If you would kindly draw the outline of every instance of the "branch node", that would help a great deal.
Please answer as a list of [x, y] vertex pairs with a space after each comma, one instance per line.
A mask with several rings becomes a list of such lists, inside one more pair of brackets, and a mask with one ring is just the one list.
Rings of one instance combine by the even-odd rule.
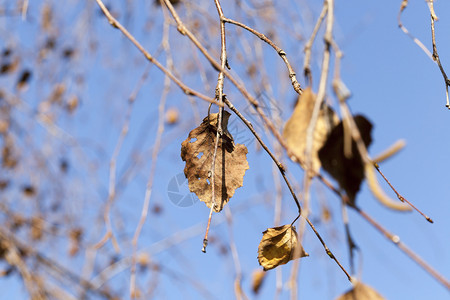
[[114, 20], [110, 20], [109, 22], [111, 26], [115, 28], [115, 29], [119, 29], [119, 28], [115, 21]]
[[391, 238], [392, 242], [396, 244], [400, 243], [400, 237], [397, 235], [393, 235]]
[[280, 161], [279, 163], [278, 161], [277, 166], [282, 173], [284, 174], [286, 172], [286, 168], [284, 166]]
[[206, 253], [206, 248], [208, 244], [208, 239], [204, 239], [203, 242], [203, 246], [201, 251], [204, 253]]
[[183, 35], [186, 35], [186, 30], [185, 32], [184, 26], [178, 25], [177, 28], [178, 32]]

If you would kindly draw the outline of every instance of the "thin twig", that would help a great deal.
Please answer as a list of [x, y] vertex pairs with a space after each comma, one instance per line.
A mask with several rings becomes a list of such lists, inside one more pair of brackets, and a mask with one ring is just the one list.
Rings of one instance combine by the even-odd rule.
[[403, 0], [397, 17], [398, 25], [403, 32], [409, 37], [413, 40], [413, 42], [417, 44], [421, 49], [429, 58], [433, 60], [433, 57], [431, 53], [427, 48], [419, 39], [412, 35], [409, 31], [403, 24], [401, 20], [401, 15], [406, 8], [408, 4], [408, 0]]
[[242, 290], [241, 286], [242, 276], [242, 272], [240, 263], [239, 256], [234, 238], [233, 231], [233, 216], [231, 212], [230, 206], [227, 205], [225, 208], [225, 213], [228, 227], [229, 235], [230, 247], [234, 264], [235, 272], [235, 284], [238, 288], [235, 289], [235, 295], [237, 299], [247, 298]]
[[377, 163], [373, 163], [374, 167], [376, 168], [379, 173], [390, 187], [394, 192], [397, 196], [398, 198], [401, 202], [405, 202], [409, 205], [426, 219], [428, 222], [433, 223], [433, 220], [418, 209], [410, 202], [399, 193], [393, 186], [390, 182], [381, 171], [378, 164]]
[[351, 235], [350, 229], [350, 225], [348, 215], [347, 206], [345, 202], [341, 200], [342, 213], [342, 217], [344, 225], [346, 237], [349, 253], [350, 269], [352, 274], [355, 274], [354, 261], [354, 250], [357, 250], [358, 248]]
[[227, 18], [223, 17], [222, 20], [227, 23], [233, 24], [240, 27], [245, 29], [255, 35], [262, 40], [271, 46], [278, 54], [284, 62], [288, 70], [290, 79], [293, 87], [296, 92], [300, 95], [302, 94], [302, 90], [301, 85], [297, 82], [296, 74], [287, 58], [286, 52], [279, 47], [265, 35], [246, 25], [237, 21]]
[[304, 48], [304, 52], [305, 54], [303, 67], [304, 73], [305, 78], [308, 80], [308, 84], [312, 86], [312, 79], [311, 66], [310, 68], [311, 54], [312, 46], [317, 35], [317, 33], [320, 27], [327, 12], [328, 8], [328, 4], [327, 0], [325, 0], [319, 17], [315, 25], [312, 33]]
[[220, 106], [220, 103], [217, 103], [215, 100], [192, 89], [187, 86], [171, 72], [166, 68], [154, 57], [135, 39], [133, 35], [128, 32], [111, 14], [105, 6], [101, 0], [95, 0], [108, 20], [110, 24], [114, 27], [118, 29], [142, 52], [147, 60], [153, 64], [158, 68], [165, 74], [176, 84], [181, 88], [184, 93], [188, 95], [195, 96], [210, 103], [213, 103]]
[[409, 36], [425, 53], [429, 58], [436, 62], [440, 70], [443, 77], [446, 90], [446, 107], [450, 109], [449, 94], [448, 90], [450, 85], [450, 81], [447, 76], [445, 71], [441, 63], [437, 50], [435, 35], [435, 23], [438, 19], [435, 13], [434, 8], [434, 0], [430, 0], [426, 1], [428, 5], [430, 13], [431, 21], [431, 27], [432, 43], [433, 53], [430, 52], [422, 42], [412, 35], [402, 23], [401, 20], [401, 14], [406, 8], [408, 4], [408, 0], [403, 0], [397, 17], [399, 26], [405, 34]]
[[[138, 254], [148, 253], [152, 258], [165, 251], [169, 251], [173, 247], [186, 241], [197, 237], [204, 231], [205, 223], [200, 221], [199, 223], [188, 228], [174, 232], [171, 235], [159, 240], [144, 248], [139, 250]], [[105, 283], [124, 271], [131, 267], [132, 260], [132, 256], [126, 256], [99, 271], [95, 277], [91, 279], [91, 284], [97, 289], [104, 285]], [[263, 194], [259, 194], [255, 197], [256, 201], [251, 201], [235, 206], [233, 211], [235, 215], [243, 213], [255, 205], [261, 204], [261, 199], [264, 199]], [[212, 222], [213, 226], [217, 226], [225, 222], [226, 218], [223, 214], [219, 214]]]
[[433, 0], [429, 0], [428, 3], [429, 8], [431, 17], [431, 27], [432, 39], [433, 55], [433, 59], [438, 65], [443, 77], [446, 89], [446, 106], [449, 110], [450, 108], [449, 95], [448, 89], [450, 85], [450, 81], [447, 76], [446, 72], [445, 72], [440, 60], [437, 50], [436, 40], [435, 35], [435, 22], [438, 19], [435, 13], [433, 4]]
[[[208, 244], [208, 238], [209, 226], [211, 221], [213, 210], [216, 205], [215, 188], [215, 168], [217, 156], [217, 152], [219, 141], [223, 133], [222, 124], [223, 111], [223, 107], [221, 107], [218, 114], [217, 129], [211, 168], [210, 170], [211, 178], [212, 202], [208, 220], [208, 223], [203, 242], [202, 252], [206, 253], [207, 242]], [[221, 65], [221, 69], [224, 69], [227, 64], [226, 43], [225, 25], [223, 21], [222, 22], [223, 12], [221, 6], [218, 0], [215, 0], [215, 4], [219, 15], [220, 28], [221, 46], [221, 53], [220, 57]], [[224, 74], [220, 70], [218, 77], [215, 93], [216, 100], [223, 105]], [[169, 0], [165, 0], [166, 5], [171, 9], [174, 10]], [[208, 114], [209, 117], [209, 111]]]
[[128, 133], [131, 116], [133, 105], [138, 94], [148, 76], [150, 69], [150, 65], [144, 72], [141, 78], [136, 87], [130, 95], [128, 99], [128, 105], [121, 131], [120, 135], [118, 139], [109, 163], [110, 168], [109, 177], [108, 195], [107, 202], [105, 208], [104, 215], [104, 219], [106, 227], [106, 233], [94, 247], [94, 249], [99, 249], [110, 239], [110, 237], [116, 252], [119, 253], [120, 249], [116, 238], [113, 232], [112, 227], [111, 221], [110, 212], [113, 202], [116, 197], [116, 186], [117, 184], [116, 179], [117, 159], [119, 155], [124, 141]]
[[24, 0], [24, 2], [22, 8], [22, 20], [26, 20], [28, 7], [29, 5], [29, 0]]
[[[158, 155], [160, 151], [162, 137], [164, 130], [164, 118], [165, 106], [170, 87], [170, 80], [169, 76], [165, 76], [163, 93], [160, 100], [158, 108], [158, 126], [156, 132], [155, 142], [153, 146], [152, 158], [151, 159], [152, 163], [146, 187], [143, 206], [142, 205], [141, 215], [132, 240], [133, 251], [132, 260], [130, 282], [130, 298], [135, 299], [137, 294], [136, 291], [136, 264], [138, 241], [141, 232], [147, 218], [153, 186], [156, 169]], [[169, 68], [173, 68], [173, 62], [170, 54], [169, 35], [169, 27], [168, 22], [165, 22], [163, 28], [163, 38], [161, 43], [162, 47], [166, 53], [166, 63]]]
[[394, 244], [415, 262], [420, 266], [428, 273], [450, 291], [450, 282], [446, 279], [410, 249], [406, 245], [400, 241], [400, 237], [391, 233], [388, 231], [366, 213], [356, 206], [352, 208], [354, 208], [367, 222], [373, 226], [389, 240]]
[[310, 121], [307, 129], [306, 138], [305, 156], [306, 158], [306, 171], [307, 175], [311, 177], [314, 176], [312, 169], [312, 161], [311, 157], [313, 142], [313, 138], [315, 129], [319, 115], [324, 99], [325, 99], [326, 89], [330, 64], [330, 50], [333, 37], [334, 8], [334, 0], [327, 0], [327, 17], [326, 30], [324, 36], [324, 41], [325, 47], [322, 60], [322, 67], [318, 91]]
[[141, 215], [132, 240], [133, 250], [132, 263], [130, 281], [130, 298], [133, 299], [136, 297], [135, 283], [136, 269], [136, 257], [138, 241], [141, 231], [145, 223], [148, 213], [153, 186], [156, 168], [158, 154], [159, 154], [162, 136], [164, 129], [164, 117], [165, 105], [169, 89], [170, 81], [168, 77], [166, 76], [164, 92], [161, 98], [159, 106], [158, 126], [151, 160], [152, 164], [149, 177], [147, 184], [145, 193], [143, 207], [142, 205]]
[[252, 125], [236, 108], [226, 97], [223, 102], [240, 118], [255, 137], [262, 147], [268, 154], [272, 159], [278, 168], [295, 202], [299, 211], [299, 214], [301, 214], [301, 208], [300, 203], [290, 183], [285, 174], [286, 168], [274, 155], [263, 141], [259, 135], [254, 129]]
[[[189, 38], [216, 70], [223, 73], [238, 90], [250, 103], [262, 119], [265, 124], [280, 143], [283, 147], [287, 149], [286, 145], [283, 140], [283, 139], [271, 120], [267, 117], [261, 108], [258, 102], [245, 88], [245, 86], [238, 82], [235, 77], [231, 75], [229, 71], [224, 68], [211, 56], [207, 50], [199, 41], [192, 32], [188, 30], [179, 17], [177, 13], [173, 7], [168, 5], [169, 10], [177, 24], [177, 28], [181, 35], [185, 35]], [[291, 156], [290, 153], [288, 150], [288, 155]]]
[[54, 278], [60, 281], [64, 278], [69, 280], [72, 285], [78, 285], [91, 292], [99, 295], [106, 299], [111, 299], [113, 298], [112, 294], [105, 289], [100, 287], [96, 287], [88, 281], [79, 276], [68, 269], [59, 264], [59, 262], [53, 260], [45, 256], [39, 252], [33, 247], [28, 246], [27, 244], [18, 240], [13, 234], [9, 232], [4, 229], [0, 229], [0, 240], [5, 240], [10, 242], [18, 251], [22, 253], [26, 253], [27, 256], [36, 258], [37, 261], [44, 266], [53, 271], [57, 274]]

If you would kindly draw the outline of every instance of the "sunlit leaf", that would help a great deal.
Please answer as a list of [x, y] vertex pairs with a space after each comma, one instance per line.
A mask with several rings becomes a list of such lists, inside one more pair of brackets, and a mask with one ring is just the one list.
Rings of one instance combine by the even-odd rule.
[[[293, 151], [294, 154], [305, 162], [306, 162], [307, 158], [305, 154], [307, 139], [307, 132], [311, 119], [316, 97], [309, 87], [303, 93], [299, 99], [292, 115], [286, 123], [283, 131], [283, 135], [289, 148]], [[338, 118], [332, 109], [328, 106], [324, 104], [321, 110], [318, 118], [313, 136], [313, 141], [311, 157], [312, 161], [312, 168], [316, 173], [320, 168], [321, 164], [317, 153], [324, 143], [331, 130], [338, 122]]]
[[357, 282], [352, 289], [343, 294], [336, 299], [337, 300], [383, 300], [386, 299], [379, 294], [379, 293], [369, 286], [362, 283]]
[[292, 260], [302, 257], [309, 256], [298, 241], [297, 234], [294, 226], [289, 225], [279, 226], [280, 227], [269, 228], [263, 232], [263, 237], [258, 248], [258, 260], [261, 266], [263, 266], [264, 270], [269, 270], [281, 265], [285, 264]]
[[76, 95], [72, 95], [68, 100], [66, 104], [66, 109], [69, 113], [73, 113], [77, 108], [79, 104], [79, 100], [77, 96]]
[[266, 274], [268, 274], [264, 271], [259, 269], [259, 270], [254, 271], [252, 275], [252, 291], [256, 294], [258, 294], [262, 285], [263, 282]]

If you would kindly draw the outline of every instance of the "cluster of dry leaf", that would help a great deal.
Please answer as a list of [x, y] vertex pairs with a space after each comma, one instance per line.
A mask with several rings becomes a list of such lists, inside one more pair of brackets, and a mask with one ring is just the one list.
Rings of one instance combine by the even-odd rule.
[[[373, 166], [362, 158], [357, 143], [352, 136], [350, 127], [345, 120], [340, 120], [331, 107], [323, 102], [313, 134], [312, 150], [308, 153], [307, 148], [308, 128], [311, 121], [316, 97], [309, 87], [300, 96], [291, 117], [287, 121], [284, 127], [283, 136], [289, 149], [293, 151], [293, 160], [298, 161], [304, 170], [310, 170], [313, 176], [318, 175], [321, 167], [336, 180], [345, 197], [347, 205], [354, 206], [357, 193], [364, 178], [369, 178], [375, 195], [379, 189], [376, 180], [373, 175]], [[186, 162], [184, 172], [189, 184], [190, 191], [196, 194], [201, 201], [216, 212], [220, 212], [229, 201], [236, 189], [243, 185], [243, 178], [249, 166], [246, 158], [247, 150], [246, 145], [235, 144], [232, 136], [226, 127], [231, 114], [223, 110], [222, 127], [218, 136], [219, 113], [210, 114], [204, 118], [201, 124], [190, 132], [187, 139], [182, 142], [181, 153], [182, 160]], [[301, 257], [308, 256], [298, 239], [295, 227], [291, 224], [270, 228], [263, 232], [263, 236], [258, 248], [258, 260], [264, 271], [272, 269]], [[343, 295], [338, 299], [383, 299], [377, 293], [368, 286], [358, 282], [348, 293]], [[372, 140], [371, 135], [372, 125], [364, 116], [359, 115], [352, 117], [365, 149], [369, 147]], [[405, 206], [396, 204], [393, 208], [405, 211]], [[214, 155], [216, 136], [219, 137], [216, 155]], [[260, 282], [265, 276], [257, 276]], [[210, 185], [214, 181], [214, 188]], [[390, 203], [390, 199], [385, 202]]]
[[[247, 149], [244, 145], [234, 143], [233, 138], [227, 129], [228, 120], [230, 116], [229, 112], [224, 111], [222, 123], [222, 133], [219, 138], [214, 172], [211, 169], [218, 126], [218, 113], [207, 115], [201, 125], [190, 132], [188, 138], [182, 143], [181, 156], [186, 163], [184, 171], [189, 183], [189, 189], [197, 195], [209, 208], [213, 207], [215, 212], [220, 212], [234, 194], [235, 190], [243, 185], [243, 178], [249, 166], [246, 159]], [[345, 153], [346, 133], [343, 122], [339, 122], [339, 118], [329, 106], [325, 105], [321, 110], [314, 134], [312, 157], [312, 168], [314, 173], [318, 173], [321, 166], [338, 182], [349, 198], [350, 204], [354, 203], [356, 195], [364, 178], [364, 164], [355, 143], [347, 133], [351, 145], [349, 153]], [[258, 260], [265, 270], [273, 269], [294, 259], [308, 255], [302, 248], [297, 239], [297, 234], [293, 225], [285, 225], [278, 227], [270, 228], [265, 231], [258, 250]], [[284, 128], [283, 135], [289, 147], [294, 150], [294, 154], [305, 162], [307, 158], [305, 152], [306, 148], [307, 130], [310, 122], [315, 100], [315, 96], [310, 89], [306, 89], [298, 101], [293, 113]], [[362, 136], [365, 146], [368, 147], [371, 141], [371, 130], [372, 126], [369, 121], [362, 116], [356, 116], [354, 120]], [[211, 177], [214, 174], [214, 198], [212, 194]]]

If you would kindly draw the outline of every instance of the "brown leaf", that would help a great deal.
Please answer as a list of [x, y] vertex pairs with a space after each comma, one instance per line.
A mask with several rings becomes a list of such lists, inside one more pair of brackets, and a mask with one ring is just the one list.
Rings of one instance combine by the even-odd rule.
[[64, 94], [66, 90], [66, 85], [63, 83], [58, 83], [60, 84], [56, 84], [53, 88], [53, 90], [50, 96], [48, 101], [51, 103], [55, 103], [60, 104], [62, 103], [62, 99]]
[[3, 139], [5, 140], [5, 144], [2, 149], [1, 152], [2, 166], [5, 168], [12, 169], [16, 167], [18, 163], [18, 155], [15, 147], [14, 142], [10, 136], [7, 136]]
[[[352, 157], [347, 157], [344, 152], [344, 133], [343, 122], [341, 121], [338, 125], [334, 127], [327, 140], [318, 153], [323, 168], [338, 182], [340, 186], [346, 193], [349, 198], [351, 204], [354, 204], [356, 195], [365, 176], [365, 168], [359, 152], [357, 148], [356, 142], [352, 140]], [[364, 117], [358, 114], [354, 119], [366, 148], [369, 146], [372, 140], [371, 135], [372, 124]]]
[[30, 221], [31, 228], [30, 229], [30, 234], [32, 239], [35, 240], [41, 240], [41, 239], [43, 236], [44, 222], [42, 218], [36, 217], [32, 217]]
[[297, 234], [294, 226], [289, 225], [279, 226], [280, 227], [269, 228], [263, 232], [263, 237], [258, 248], [258, 261], [265, 271], [287, 263], [292, 260], [302, 257], [309, 256], [298, 241]]
[[5, 189], [9, 186], [10, 182], [9, 180], [5, 179], [0, 179], [0, 191]]
[[[205, 202], [207, 206], [211, 208], [213, 204], [212, 195], [211, 179], [210, 176], [217, 131], [218, 117], [218, 113], [210, 115], [204, 119], [201, 125], [190, 132], [188, 138], [182, 143], [181, 154], [182, 160], [186, 162], [184, 172], [189, 184], [190, 191], [195, 193], [201, 201]], [[215, 201], [214, 210], [219, 213], [234, 194], [235, 190], [243, 185], [243, 179], [245, 171], [250, 168], [246, 159], [247, 149], [244, 145], [238, 144], [234, 144], [233, 138], [227, 129], [228, 120], [231, 114], [224, 110], [222, 123], [223, 133], [219, 140], [216, 157], [214, 174], [215, 178]]]
[[268, 274], [264, 271], [259, 269], [259, 270], [254, 271], [252, 275], [252, 291], [256, 294], [258, 294], [262, 285], [264, 279], [266, 274]]
[[73, 113], [77, 108], [79, 104], [79, 100], [77, 96], [76, 95], [72, 95], [69, 99], [66, 104], [66, 109], [69, 113]]
[[0, 65], [0, 75], [12, 73], [17, 70], [20, 60], [18, 57], [15, 58], [9, 61], [3, 61]]
[[170, 107], [166, 112], [165, 117], [166, 123], [170, 124], [171, 125], [176, 124], [179, 120], [179, 112], [177, 108], [173, 107]]
[[24, 90], [28, 87], [28, 83], [31, 78], [32, 74], [30, 70], [26, 69], [22, 71], [17, 82], [16, 87], [19, 90]]
[[24, 196], [31, 197], [35, 196], [37, 192], [35, 187], [33, 185], [27, 184], [22, 187], [22, 191], [24, 195]]
[[379, 294], [379, 293], [369, 286], [362, 283], [357, 282], [354, 286], [353, 288], [337, 298], [336, 300], [383, 300], [386, 299]]
[[[306, 148], [307, 130], [311, 119], [316, 97], [313, 93], [310, 88], [307, 88], [299, 99], [292, 115], [286, 123], [283, 132], [283, 136], [285, 139], [288, 146], [294, 153], [297, 156], [305, 162], [306, 160], [305, 152]], [[320, 168], [321, 164], [317, 153], [324, 143], [332, 128], [339, 122], [338, 118], [332, 109], [328, 106], [324, 104], [320, 112], [316, 125], [313, 138], [312, 154], [312, 168], [316, 173]]]
[[74, 256], [78, 253], [80, 249], [80, 245], [82, 238], [83, 233], [83, 229], [81, 228], [74, 228], [69, 231], [69, 242], [70, 240], [69, 247], [69, 251], [68, 251], [70, 256]]
[[[169, 2], [174, 6], [176, 6], [182, 1], [178, 0], [169, 0]], [[154, 0], [154, 3], [159, 6], [161, 6], [161, 0]]]

